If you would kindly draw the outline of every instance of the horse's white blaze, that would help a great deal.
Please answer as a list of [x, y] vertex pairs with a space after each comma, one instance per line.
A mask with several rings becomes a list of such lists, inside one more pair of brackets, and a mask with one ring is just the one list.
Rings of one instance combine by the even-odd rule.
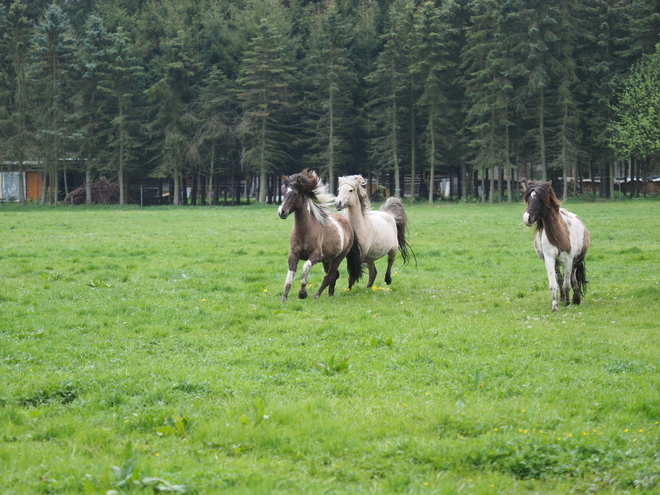
[[345, 243], [346, 242], [345, 238], [345, 234], [344, 230], [339, 223], [334, 218], [330, 217], [330, 218], [337, 230], [340, 238], [340, 251], [341, 253], [344, 249]]
[[531, 198], [536, 198], [537, 194], [536, 191], [533, 191], [530, 195]]

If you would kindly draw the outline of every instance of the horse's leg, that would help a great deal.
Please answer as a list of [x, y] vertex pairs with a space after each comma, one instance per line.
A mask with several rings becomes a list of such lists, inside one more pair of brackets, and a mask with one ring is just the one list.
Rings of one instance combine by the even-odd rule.
[[369, 273], [369, 277], [367, 285], [368, 288], [372, 287], [373, 284], [375, 280], [377, 273], [377, 272], [374, 261], [367, 261], [366, 264], [368, 268]]
[[580, 287], [577, 280], [577, 267], [574, 267], [571, 273], [571, 284], [573, 291], [573, 295], [572, 304], [577, 305], [581, 305], [581, 294]]
[[560, 302], [563, 303], [567, 303], [568, 300], [565, 293], [563, 289], [563, 276], [559, 267], [556, 267], [556, 279], [560, 294]]
[[307, 278], [310, 270], [313, 265], [317, 262], [311, 260], [313, 259], [308, 259], [303, 266], [301, 286], [299, 292], [298, 298], [303, 299], [307, 298]]
[[[333, 297], [336, 283], [338, 276], [339, 276], [338, 267], [341, 262], [343, 258], [339, 257], [332, 261], [324, 263], [324, 267], [326, 274], [317, 292], [314, 297], [316, 300], [320, 297], [324, 289], [328, 286], [328, 295]], [[336, 260], [339, 259], [339, 262]]]
[[397, 246], [394, 250], [389, 252], [388, 255], [388, 263], [386, 272], [385, 277], [385, 282], [387, 285], [391, 284], [392, 279], [391, 278], [391, 270], [397, 254], [398, 248]]
[[573, 266], [573, 260], [569, 259], [566, 263], [564, 267], [564, 271], [562, 285], [562, 302], [564, 302], [567, 307], [571, 305], [570, 295], [571, 285], [571, 280], [574, 271]]
[[552, 299], [552, 311], [558, 311], [557, 294], [558, 285], [557, 281], [556, 270], [556, 262], [553, 256], [545, 256], [545, 262], [547, 274], [548, 275], [549, 287], [551, 293]]
[[288, 271], [285, 283], [283, 294], [281, 302], [285, 302], [287, 300], [288, 294], [292, 286], [292, 283], [297, 269], [298, 259], [297, 255], [290, 254], [288, 260]]

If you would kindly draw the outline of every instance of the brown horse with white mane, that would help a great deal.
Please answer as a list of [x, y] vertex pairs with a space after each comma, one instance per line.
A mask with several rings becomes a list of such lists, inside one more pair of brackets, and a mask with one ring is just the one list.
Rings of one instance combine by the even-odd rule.
[[[570, 305], [570, 289], [573, 288], [572, 304], [579, 305], [587, 286], [585, 263], [585, 256], [590, 243], [589, 231], [578, 216], [563, 209], [551, 186], [551, 182], [530, 182], [524, 196], [527, 206], [523, 219], [525, 225], [536, 227], [535, 248], [540, 259], [545, 262], [552, 299], [552, 311], [558, 311], [557, 291], [558, 287], [561, 295], [561, 302]], [[562, 275], [559, 269], [561, 266], [564, 270]]]
[[345, 257], [347, 261], [349, 278], [349, 290], [362, 274], [361, 256], [358, 240], [349, 222], [341, 215], [331, 213], [328, 206], [334, 197], [327, 192], [327, 188], [315, 172], [306, 169], [299, 173], [284, 178], [285, 182], [282, 187], [283, 199], [278, 211], [279, 217], [285, 220], [292, 211], [296, 217], [290, 238], [290, 248], [288, 260], [288, 272], [285, 283], [282, 302], [286, 301], [293, 282], [299, 259], [306, 260], [304, 264], [299, 298], [303, 299], [307, 297], [307, 278], [312, 265], [322, 261], [326, 274], [314, 298], [318, 298], [327, 286], [329, 295], [334, 296], [334, 288], [339, 275], [338, 268]]

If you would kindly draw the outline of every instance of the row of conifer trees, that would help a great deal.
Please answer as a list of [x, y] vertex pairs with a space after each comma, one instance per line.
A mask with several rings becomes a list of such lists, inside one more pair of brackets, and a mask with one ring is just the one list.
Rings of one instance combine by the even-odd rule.
[[[172, 185], [172, 202], [183, 203], [186, 184], [195, 183], [215, 203], [218, 184], [253, 177], [258, 185], [273, 183], [273, 176], [310, 168], [318, 169], [333, 189], [337, 175], [387, 173], [392, 179], [392, 194], [402, 195], [404, 175], [436, 178], [442, 176], [460, 178], [458, 196], [465, 198], [476, 195], [475, 178], [489, 178], [490, 187], [480, 188], [484, 198], [512, 197], [511, 180], [519, 176], [547, 180], [557, 177], [603, 178], [602, 195], [613, 194], [613, 176], [645, 176], [655, 172], [660, 141], [660, 61], [655, 47], [660, 29], [658, 0], [439, 0], [435, 2], [404, 0], [123, 0], [35, 1], [0, 1], [0, 156], [7, 171], [42, 170], [45, 177], [42, 201], [56, 204], [67, 192], [66, 173], [74, 169], [89, 184], [100, 174], [118, 179], [120, 202], [126, 203], [129, 182], [144, 177], [166, 178]], [[258, 186], [256, 200], [263, 202], [270, 196], [266, 186]], [[425, 187], [425, 199], [434, 199], [434, 187]], [[564, 187], [564, 195], [579, 192], [579, 187]]]

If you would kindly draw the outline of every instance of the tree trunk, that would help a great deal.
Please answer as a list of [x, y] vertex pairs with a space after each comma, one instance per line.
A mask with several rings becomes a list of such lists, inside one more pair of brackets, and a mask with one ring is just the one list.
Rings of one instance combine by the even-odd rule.
[[547, 182], [546, 156], [545, 133], [545, 125], [544, 118], [545, 114], [544, 101], [544, 92], [542, 88], [540, 91], [539, 114], [539, 142], [541, 163], [542, 173], [542, 181]]
[[394, 176], [394, 195], [397, 199], [402, 197], [401, 190], [400, 176], [398, 156], [398, 145], [397, 122], [396, 115], [397, 117], [397, 106], [396, 97], [393, 100], [393, 115], [392, 119], [393, 141]]
[[[415, 108], [413, 104], [410, 113], [410, 121], [411, 143], [411, 151], [410, 149], [411, 157], [411, 195], [413, 200], [417, 197], [416, 190], [416, 145], [415, 112]], [[411, 102], [413, 98], [412, 95], [413, 91], [411, 85]]]
[[[266, 119], [263, 117], [261, 128], [260, 159], [259, 177], [258, 202], [262, 204], [266, 203], [267, 183], [267, 177], [265, 152], [266, 136]], [[246, 184], [246, 191], [247, 189], [247, 182]], [[247, 194], [249, 200], [249, 195]]]
[[179, 172], [175, 172], [173, 179], [174, 184], [173, 197], [173, 204], [176, 206], [180, 206], [181, 202], [181, 178]]
[[428, 198], [430, 204], [434, 203], [433, 202], [434, 182], [435, 158], [435, 137], [433, 123], [431, 120], [430, 125], [430, 136], [431, 142], [430, 167], [429, 175]]
[[19, 153], [18, 166], [19, 175], [18, 180], [18, 185], [19, 191], [18, 189], [19, 199], [19, 206], [26, 206], [26, 193], [24, 179], [23, 154], [22, 149]]
[[88, 166], [86, 167], [85, 176], [85, 204], [89, 206], [92, 202], [91, 181], [91, 167], [88, 162]]

